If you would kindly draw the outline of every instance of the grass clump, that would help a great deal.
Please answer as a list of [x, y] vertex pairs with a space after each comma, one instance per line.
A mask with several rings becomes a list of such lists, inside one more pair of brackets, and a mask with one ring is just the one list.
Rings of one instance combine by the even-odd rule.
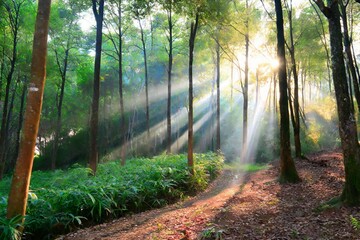
[[[213, 153], [195, 154], [196, 164], [194, 177], [189, 172], [187, 166], [187, 159], [185, 155], [158, 156], [150, 159], [146, 158], [129, 159], [125, 167], [120, 166], [119, 162], [109, 162], [99, 165], [97, 175], [91, 177], [89, 169], [76, 165], [66, 171], [60, 170], [49, 172], [35, 171], [32, 176], [27, 211], [25, 219], [25, 239], [38, 239], [51, 238], [55, 236], [72, 230], [85, 222], [89, 224], [102, 222], [107, 219], [121, 216], [127, 213], [138, 212], [153, 208], [160, 207], [180, 199], [186, 195], [193, 194], [206, 188], [209, 182], [221, 172], [223, 161], [223, 156]], [[0, 182], [0, 231], [2, 235], [6, 231], [15, 229], [13, 222], [5, 221], [7, 198], [10, 185], [5, 185], [9, 180]]]

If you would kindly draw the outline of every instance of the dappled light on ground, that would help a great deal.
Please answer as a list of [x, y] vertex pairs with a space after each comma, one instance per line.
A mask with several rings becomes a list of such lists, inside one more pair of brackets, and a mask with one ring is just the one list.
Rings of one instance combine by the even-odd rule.
[[351, 223], [351, 218], [359, 219], [360, 215], [357, 207], [352, 208], [348, 207], [332, 208], [324, 203], [340, 194], [344, 179], [341, 154], [337, 152], [324, 152], [312, 155], [307, 159], [295, 161], [303, 181], [298, 184], [280, 185], [277, 181], [277, 165], [272, 166], [254, 173], [237, 176], [236, 171], [232, 173], [228, 170], [215, 181], [207, 191], [192, 199], [160, 209], [137, 214], [87, 229], [59, 238], [64, 240], [87, 239], [129, 239], [215, 239], [216, 235], [222, 237], [217, 239], [277, 239], [281, 238], [290, 239], [358, 239], [359, 234]]

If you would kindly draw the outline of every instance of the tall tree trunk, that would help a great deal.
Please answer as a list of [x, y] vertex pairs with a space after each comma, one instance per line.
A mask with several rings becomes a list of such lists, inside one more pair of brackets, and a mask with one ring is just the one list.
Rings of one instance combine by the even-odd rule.
[[301, 151], [300, 130], [300, 123], [299, 102], [299, 84], [296, 61], [295, 54], [295, 47], [293, 35], [293, 31], [292, 10], [292, 4], [290, 1], [290, 7], [289, 5], [287, 10], [288, 14], [289, 27], [290, 43], [289, 49], [291, 60], [291, 69], [293, 74], [294, 80], [294, 107], [293, 111], [294, 115], [292, 123], [293, 123], [294, 138], [295, 148], [295, 156], [297, 157], [301, 157]]
[[243, 90], [243, 150], [245, 150], [246, 152], [247, 146], [247, 142], [248, 122], [248, 65], [249, 45], [249, 39], [247, 35], [245, 38], [246, 45], [245, 50], [246, 48], [245, 59], [245, 74]]
[[[248, 16], [246, 16], [245, 27], [246, 27], [245, 40], [245, 73], [243, 89], [243, 151], [247, 151], [247, 144], [248, 124], [248, 87], [249, 67], [248, 61], [249, 55], [249, 31], [248, 20]], [[246, 9], [248, 9], [248, 0], [246, 0]]]
[[6, 36], [5, 31], [4, 29], [3, 35], [2, 50], [1, 57], [0, 74], [0, 101], [2, 98], [2, 89], [3, 81], [5, 66], [5, 42]]
[[233, 88], [234, 84], [234, 65], [232, 61], [231, 63], [231, 74], [230, 78], [231, 82], [231, 91], [230, 95], [231, 105], [233, 102], [233, 96], [234, 86]]
[[[7, 116], [6, 125], [5, 127], [7, 135], [9, 134], [10, 130], [10, 123], [12, 119], [12, 115], [14, 107], [15, 98], [17, 90], [18, 85], [20, 81], [20, 76], [18, 76], [18, 79], [13, 89], [12, 90], [12, 94], [10, 102], [9, 109]], [[4, 159], [10, 159], [9, 154], [11, 151], [11, 146], [13, 142], [10, 134], [10, 138], [6, 141], [4, 145], [5, 149], [3, 155], [4, 153]], [[12, 170], [11, 166], [9, 166], [11, 162], [8, 160], [7, 168], [5, 166], [5, 172], [8, 170], [6, 169]]]
[[[219, 38], [218, 40], [217, 38], [216, 45], [216, 75], [216, 87], [217, 91], [216, 100], [216, 150], [219, 151], [220, 151], [221, 147], [220, 130], [220, 47]], [[217, 37], [218, 38], [218, 34]]]
[[324, 29], [324, 24], [321, 17], [319, 11], [318, 13], [318, 9], [314, 6], [312, 2], [310, 0], [310, 2], [314, 9], [319, 19], [321, 27], [321, 34], [319, 33], [320, 38], [321, 36], [321, 41], [324, 47], [326, 53], [327, 59], [326, 63], [327, 67], [328, 81], [329, 89], [330, 94], [332, 90], [331, 85], [331, 76], [330, 59], [330, 55], [326, 38], [325, 27]]
[[171, 95], [172, 97], [171, 90], [172, 71], [173, 59], [173, 32], [172, 11], [172, 0], [170, 0], [169, 3], [169, 7], [167, 11], [169, 32], [168, 41], [169, 41], [168, 60], [168, 86], [167, 107], [167, 153], [170, 154], [171, 152], [171, 146], [172, 142], [171, 135], [172, 135], [171, 130]]
[[328, 6], [327, 8], [322, 0], [317, 0], [316, 3], [327, 18], [329, 22], [330, 41], [333, 79], [336, 98], [339, 123], [339, 134], [341, 139], [345, 170], [345, 183], [341, 197], [341, 199], [345, 204], [352, 205], [358, 205], [360, 202], [360, 159], [359, 146], [357, 132], [357, 125], [354, 117], [354, 113], [351, 108], [351, 105], [347, 82], [345, 78], [346, 74], [343, 51], [339, 8], [338, 1], [328, 0]]
[[[16, 135], [15, 148], [15, 154], [12, 161], [14, 163], [11, 165], [14, 165], [18, 156], [19, 149], [20, 143], [20, 135], [22, 128], [24, 111], [25, 99], [27, 87], [27, 81], [25, 76], [25, 79], [21, 95], [21, 99], [19, 112], [18, 127]], [[40, 150], [41, 148], [41, 143], [40, 145]]]
[[285, 50], [285, 42], [284, 35], [283, 18], [281, 0], [275, 0], [276, 21], [277, 31], [277, 54], [279, 62], [279, 69], [278, 73], [279, 79], [280, 99], [279, 103], [280, 107], [280, 178], [279, 176], [280, 182], [298, 182], [300, 179], [297, 173], [294, 162], [291, 156], [290, 141], [289, 121], [288, 100], [287, 90], [288, 90], [287, 84]]
[[360, 112], [360, 93], [359, 84], [353, 59], [351, 48], [351, 41], [349, 36], [348, 25], [346, 9], [346, 7], [342, 1], [339, 1], [339, 3], [341, 11], [341, 15], [343, 30], [343, 35], [344, 47], [346, 55], [347, 64], [350, 72], [349, 77], [352, 81], [354, 93], [357, 104], [358, 109]]
[[189, 74], [189, 101], [188, 122], [188, 164], [189, 170], [192, 175], [194, 174], [194, 170], [193, 149], [193, 63], [194, 51], [196, 35], [198, 27], [199, 18], [199, 14], [197, 12], [195, 19], [195, 21], [192, 21], [190, 27], [189, 49], [189, 70], [188, 68]]
[[102, 40], [102, 28], [103, 24], [104, 4], [104, 0], [99, 0], [99, 7], [97, 10], [97, 0], [92, 0], [92, 7], [96, 22], [96, 48], [95, 52], [94, 75], [93, 94], [92, 103], [90, 125], [90, 155], [89, 164], [90, 168], [94, 174], [96, 174], [98, 158], [98, 129], [99, 109], [100, 87], [100, 70], [101, 62]]
[[353, 92], [352, 79], [349, 67], [349, 65], [345, 64], [346, 70], [346, 79], [348, 82], [349, 90], [350, 100], [351, 104], [350, 105], [352, 109], [351, 111], [354, 111], [355, 107], [354, 106], [354, 99]]
[[148, 154], [150, 153], [149, 148], [150, 150], [150, 121], [149, 104], [148, 85], [149, 85], [148, 80], [148, 76], [147, 57], [146, 44], [145, 39], [144, 32], [140, 19], [138, 19], [138, 22], [140, 27], [141, 37], [142, 47], [144, 62], [144, 70], [145, 84], [145, 88], [146, 108], [146, 121], [147, 137], [146, 142], [147, 146], [147, 150]]
[[259, 70], [257, 67], [256, 69], [255, 77], [256, 81], [256, 97], [255, 106], [256, 108], [258, 104], [259, 90]]
[[37, 134], [39, 125], [42, 103], [42, 99], [46, 76], [46, 62], [47, 44], [48, 28], [51, 0], [39, 0], [35, 28], [33, 47], [31, 70], [31, 81], [30, 81], [25, 114], [24, 129], [20, 145], [20, 149], [13, 176], [8, 200], [7, 213], [7, 219], [19, 215], [25, 216], [31, 173], [33, 164], [33, 160]]
[[6, 149], [6, 143], [8, 140], [8, 133], [6, 129], [8, 124], [7, 122], [9, 109], [9, 104], [10, 92], [11, 84], [17, 60], [17, 47], [18, 39], [19, 21], [21, 5], [23, 4], [23, 1], [19, 2], [13, 1], [13, 12], [9, 5], [4, 3], [4, 6], [7, 12], [9, 19], [13, 39], [12, 40], [12, 51], [10, 61], [10, 69], [8, 73], [6, 78], [5, 97], [3, 105], [2, 119], [1, 123], [0, 134], [0, 181], [3, 177], [6, 161], [5, 155]]
[[59, 144], [59, 139], [61, 131], [62, 124], [61, 120], [62, 116], [62, 107], [63, 103], [66, 78], [68, 67], [68, 59], [70, 47], [69, 42], [70, 44], [70, 39], [68, 39], [63, 62], [64, 64], [65, 65], [61, 66], [61, 62], [59, 58], [59, 55], [55, 49], [55, 52], [57, 65], [61, 76], [60, 92], [57, 99], [58, 99], [57, 106], [57, 116], [55, 129], [53, 145], [53, 150], [51, 160], [51, 169], [55, 171], [58, 150]]
[[118, 47], [119, 45], [118, 52], [118, 61], [119, 83], [119, 89], [120, 103], [121, 125], [121, 133], [123, 137], [121, 152], [121, 165], [124, 166], [126, 162], [126, 151], [128, 143], [127, 144], [128, 139], [127, 134], [125, 119], [124, 101], [123, 92], [123, 63], [122, 52], [123, 47], [122, 34], [123, 34], [122, 29], [122, 5], [121, 7], [122, 1], [120, 0], [118, 3]]

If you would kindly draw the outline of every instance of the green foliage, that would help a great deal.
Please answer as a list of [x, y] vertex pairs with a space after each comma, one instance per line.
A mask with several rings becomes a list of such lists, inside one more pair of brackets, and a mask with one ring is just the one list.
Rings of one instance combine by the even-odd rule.
[[216, 229], [216, 228], [212, 226], [213, 227], [206, 228], [201, 234], [200, 239], [203, 240], [209, 239], [220, 240], [224, 239], [224, 236], [223, 236], [225, 232], [223, 229], [217, 230]]
[[[180, 199], [187, 194], [193, 194], [206, 188], [209, 182], [219, 174], [222, 168], [223, 156], [213, 153], [195, 154], [196, 165], [194, 177], [190, 174], [187, 168], [187, 159], [185, 155], [173, 155], [169, 156], [163, 155], [150, 159], [146, 158], [130, 159], [125, 167], [121, 167], [119, 162], [109, 162], [99, 165], [96, 177], [90, 175], [90, 169], [75, 165], [67, 171], [59, 170], [52, 172], [35, 171], [32, 176], [31, 184], [25, 221], [25, 229], [32, 236], [39, 238], [49, 238], [68, 231], [80, 226], [84, 220], [91, 222], [101, 222], [110, 217], [117, 217], [129, 212], [138, 212], [148, 209], [162, 206]], [[0, 183], [0, 194], [2, 201], [0, 201], [1, 213], [5, 217], [6, 197], [9, 186], [3, 184], [9, 182], [6, 180]], [[5, 222], [0, 225], [8, 230], [12, 226], [16, 229], [14, 222]]]
[[237, 162], [233, 162], [226, 165], [227, 170], [228, 169], [232, 169], [239, 170], [246, 172], [255, 172], [261, 170], [267, 169], [270, 166], [266, 164], [254, 164], [250, 163], [246, 164], [242, 164]]
[[9, 219], [8, 219], [5, 217], [0, 217], [0, 240], [20, 240], [21, 238], [22, 233], [19, 230], [22, 226], [21, 222], [22, 224], [23, 217], [19, 215]]
[[357, 231], [359, 231], [360, 229], [360, 221], [356, 218], [351, 215], [350, 216], [350, 221], [353, 228]]

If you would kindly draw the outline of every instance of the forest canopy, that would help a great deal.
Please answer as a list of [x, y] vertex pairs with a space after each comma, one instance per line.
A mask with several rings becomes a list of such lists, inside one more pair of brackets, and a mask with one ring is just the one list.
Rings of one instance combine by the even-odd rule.
[[[7, 216], [25, 215], [31, 174], [32, 170], [53, 171], [72, 169], [74, 165], [85, 167], [90, 175], [96, 175], [98, 164], [114, 161], [125, 167], [129, 159], [186, 153], [187, 165], [183, 166], [193, 178], [200, 171], [193, 153], [218, 152], [218, 158], [208, 155], [220, 162], [223, 157], [227, 163], [266, 163], [280, 158], [279, 180], [286, 183], [300, 181], [294, 162], [295, 158], [306, 158], [307, 154], [326, 149], [341, 148], [344, 157], [345, 185], [339, 200], [349, 205], [358, 205], [360, 201], [360, 155], [358, 139], [358, 115], [360, 108], [359, 66], [360, 58], [360, 5], [358, 1], [246, 0], [237, 1], [229, 0], [100, 0], [84, 1], [62, 0], [1, 0], [0, 8], [3, 15], [0, 19], [0, 180], [6, 182], [13, 177], [9, 203], [3, 192], [4, 203], [8, 204]], [[23, 191], [21, 213], [11, 208], [16, 194]], [[24, 183], [15, 182], [24, 176]], [[204, 170], [203, 174], [211, 174], [211, 170]], [[223, 167], [215, 166], [216, 172]]]

